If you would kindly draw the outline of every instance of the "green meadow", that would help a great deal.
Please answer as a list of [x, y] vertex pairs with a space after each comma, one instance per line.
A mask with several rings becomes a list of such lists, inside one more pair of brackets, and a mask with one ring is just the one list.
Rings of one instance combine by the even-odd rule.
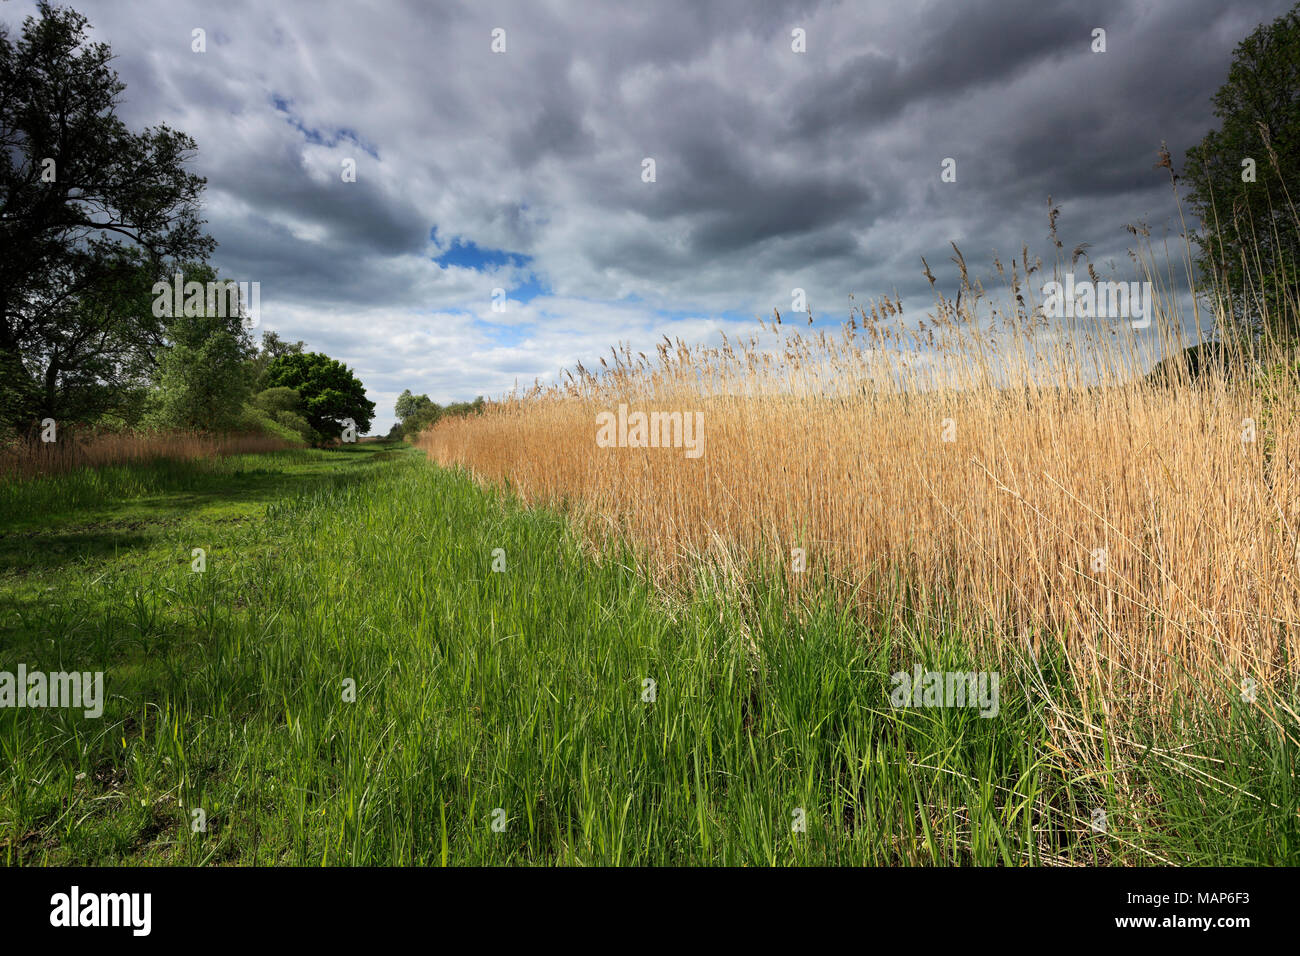
[[524, 508], [506, 492], [482, 489], [463, 473], [438, 469], [405, 444], [370, 444], [88, 470], [0, 486], [0, 671], [103, 672], [105, 698], [99, 719], [72, 708], [0, 708], [0, 859], [8, 864], [597, 865], [1295, 864], [1300, 861], [1300, 800], [1293, 774], [1296, 754], [1266, 701], [1247, 704], [1215, 687], [1176, 714], [1129, 714], [1121, 725], [1072, 692], [1062, 657], [1049, 651], [1001, 670], [997, 716], [969, 707], [893, 707], [891, 674], [914, 669], [985, 670], [965, 637], [923, 624], [891, 630], [866, 624], [815, 585], [795, 596], [757, 566], [738, 582], [702, 568], [689, 594], [657, 593], [632, 545], [594, 555], [561, 512]]

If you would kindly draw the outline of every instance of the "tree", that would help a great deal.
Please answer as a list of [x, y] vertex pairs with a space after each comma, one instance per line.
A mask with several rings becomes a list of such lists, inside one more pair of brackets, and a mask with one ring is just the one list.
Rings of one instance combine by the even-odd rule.
[[416, 396], [412, 394], [410, 390], [406, 388], [399, 397], [395, 405], [395, 413], [399, 420], [404, 421], [418, 414], [421, 410], [436, 407], [426, 394]]
[[[157, 361], [157, 387], [148, 421], [158, 427], [226, 431], [237, 428], [251, 385], [248, 363], [254, 351], [241, 314], [219, 315], [206, 311], [201, 315], [174, 315], [166, 319], [166, 346], [160, 351]], [[196, 281], [215, 281], [215, 272], [208, 267], [191, 267], [190, 275], [199, 277]]]
[[294, 389], [302, 399], [304, 416], [312, 429], [326, 439], [338, 438], [342, 434], [345, 419], [352, 419], [361, 435], [368, 432], [376, 406], [365, 397], [365, 387], [345, 365], [322, 353], [287, 353], [272, 361], [267, 370], [265, 381], [269, 388], [282, 387]]
[[1209, 131], [1200, 144], [1188, 150], [1185, 177], [1190, 187], [1187, 199], [1204, 226], [1198, 238], [1197, 266], [1228, 294], [1233, 318], [1256, 332], [1265, 328], [1284, 337], [1294, 334], [1300, 309], [1300, 218], [1297, 214], [1300, 188], [1300, 7], [1298, 3], [1290, 12], [1258, 29], [1237, 46], [1227, 80], [1213, 98], [1215, 116], [1222, 121], [1221, 129]]
[[399, 420], [390, 431], [388, 437], [399, 439], [416, 434], [436, 422], [442, 415], [444, 410], [439, 404], [435, 403], [425, 394], [416, 396], [407, 389], [399, 396], [394, 409]]
[[197, 208], [205, 180], [183, 168], [195, 145], [190, 137], [162, 125], [131, 133], [115, 113], [124, 86], [110, 66], [111, 52], [106, 44], [88, 42], [86, 17], [41, 0], [37, 17], [25, 18], [18, 42], [11, 42], [8, 28], [0, 25], [0, 382], [0, 420], [12, 427], [22, 427], [38, 417], [68, 414], [67, 393], [113, 385], [111, 370], [136, 368], [157, 344], [162, 330], [147, 304], [147, 289], [164, 274], [163, 261], [206, 260], [216, 243], [202, 232]]
[[28, 366], [36, 375], [16, 373], [5, 377], [0, 406], [17, 414], [0, 424], [19, 425], [23, 417], [51, 417], [63, 422], [96, 421], [112, 415], [125, 423], [136, 419], [141, 397], [149, 388], [159, 352], [164, 345], [164, 324], [152, 315], [147, 292], [151, 271], [124, 252], [115, 275], [105, 275], [95, 288], [69, 299], [59, 319], [45, 328], [41, 345], [27, 352]]

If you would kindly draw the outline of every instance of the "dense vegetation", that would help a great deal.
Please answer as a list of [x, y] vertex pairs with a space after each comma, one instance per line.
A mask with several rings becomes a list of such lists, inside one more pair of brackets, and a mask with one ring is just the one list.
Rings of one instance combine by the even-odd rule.
[[481, 413], [487, 405], [481, 395], [471, 402], [454, 402], [444, 406], [431, 401], [427, 394], [415, 395], [407, 388], [399, 397], [395, 406], [395, 412], [398, 419], [388, 434], [388, 439], [414, 438], [422, 431], [431, 427], [445, 417], [459, 417]]
[[[980, 666], [967, 636], [918, 617], [902, 628], [868, 629], [834, 599], [832, 581], [809, 582], [798, 595], [756, 566], [738, 579], [706, 578], [690, 600], [670, 601], [649, 586], [646, 565], [626, 547], [594, 557], [564, 517], [476, 487], [466, 476], [431, 467], [406, 445], [368, 445], [107, 469], [7, 486], [0, 503], [0, 668], [105, 670], [107, 706], [100, 720], [67, 710], [0, 710], [0, 860], [10, 863], [582, 864], [965, 863], [1296, 863], [1300, 855], [1293, 745], [1261, 708], [1189, 698], [1177, 707], [1186, 735], [1176, 743], [1151, 736], [1171, 715], [1138, 708], [1121, 727], [1079, 707], [1063, 653], [1047, 645], [1005, 669], [997, 719], [969, 710], [892, 708], [890, 674], [902, 668]], [[206, 570], [194, 571], [193, 548], [206, 549]], [[1087, 749], [1057, 748], [1072, 735]]]

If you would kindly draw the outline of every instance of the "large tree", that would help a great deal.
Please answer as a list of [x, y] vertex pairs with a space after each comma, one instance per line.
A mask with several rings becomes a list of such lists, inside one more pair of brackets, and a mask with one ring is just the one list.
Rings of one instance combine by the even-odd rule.
[[1227, 294], [1234, 320], [1255, 331], [1265, 328], [1284, 336], [1295, 335], [1300, 306], [1300, 216], [1296, 216], [1300, 201], [1300, 7], [1299, 3], [1289, 13], [1257, 29], [1237, 46], [1226, 82], [1213, 97], [1214, 113], [1221, 121], [1221, 129], [1209, 131], [1201, 143], [1189, 150], [1184, 177], [1190, 185], [1189, 200], [1204, 225], [1198, 238], [1200, 270]]
[[[165, 310], [165, 343], [157, 352], [155, 379], [156, 387], [151, 394], [148, 424], [157, 427], [220, 431], [232, 430], [240, 424], [245, 400], [249, 398], [254, 380], [252, 362], [255, 350], [241, 310], [205, 309]], [[216, 272], [210, 266], [191, 264], [183, 270], [188, 279], [207, 285], [217, 282]]]
[[375, 405], [365, 397], [365, 387], [345, 365], [320, 353], [295, 353], [283, 355], [272, 361], [263, 380], [269, 388], [283, 387], [294, 389], [302, 399], [304, 415], [312, 429], [325, 438], [338, 438], [342, 434], [345, 419], [352, 419], [360, 435], [368, 431], [374, 415]]
[[431, 409], [435, 410], [439, 407], [430, 400], [427, 394], [414, 395], [408, 388], [401, 393], [395, 404], [395, 412], [398, 419], [403, 422], [414, 417], [422, 412]]
[[168, 274], [167, 261], [205, 261], [216, 243], [202, 232], [197, 208], [205, 180], [184, 168], [196, 144], [186, 135], [161, 125], [132, 133], [115, 113], [123, 86], [112, 67], [109, 46], [88, 41], [85, 17], [42, 1], [38, 16], [25, 18], [17, 43], [0, 24], [0, 424], [19, 429], [42, 417], [90, 416], [153, 360], [166, 332], [147, 295], [153, 281]]

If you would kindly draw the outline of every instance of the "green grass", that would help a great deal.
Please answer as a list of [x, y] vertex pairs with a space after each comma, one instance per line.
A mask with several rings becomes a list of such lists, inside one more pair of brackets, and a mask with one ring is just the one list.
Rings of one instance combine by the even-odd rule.
[[[1293, 747], [1262, 711], [1214, 688], [1177, 718], [1194, 733], [1174, 742], [1147, 728], [1174, 726], [1173, 715], [1147, 715], [1114, 729], [1071, 695], [1055, 654], [1002, 672], [999, 716], [985, 720], [969, 709], [893, 709], [889, 674], [913, 667], [987, 670], [960, 635], [914, 627], [906, 633], [871, 630], [827, 599], [794, 599], [755, 568], [738, 587], [702, 581], [691, 599], [671, 601], [651, 591], [631, 549], [592, 558], [559, 513], [525, 509], [402, 446], [367, 444], [350, 448], [109, 469], [0, 488], [0, 670], [104, 670], [108, 703], [100, 720], [69, 710], [0, 709], [0, 860], [12, 864], [783, 864], [1298, 863], [1300, 814]], [[1095, 723], [1088, 762], [1060, 744], [1070, 713]], [[206, 549], [206, 572], [191, 570], [192, 548]], [[1108, 812], [1104, 835], [1089, 826], [1094, 809]], [[492, 571], [495, 548], [504, 549], [505, 571]], [[201, 807], [207, 830], [190, 826]]]

